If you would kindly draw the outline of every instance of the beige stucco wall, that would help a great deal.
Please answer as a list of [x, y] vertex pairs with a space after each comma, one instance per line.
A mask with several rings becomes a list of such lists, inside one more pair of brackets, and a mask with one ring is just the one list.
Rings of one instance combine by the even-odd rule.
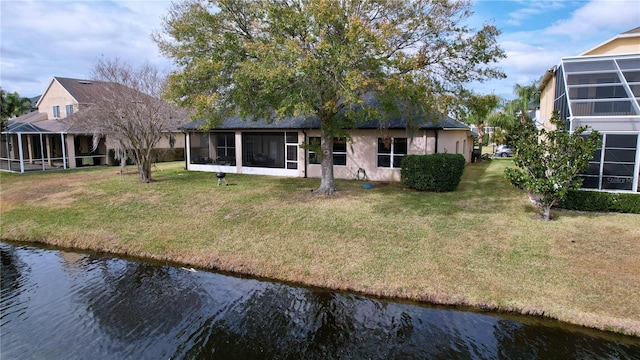
[[[350, 133], [354, 144], [347, 144], [347, 161], [345, 166], [334, 165], [334, 177], [342, 179], [354, 179], [358, 174], [359, 169], [363, 169], [366, 173], [368, 179], [372, 181], [400, 181], [400, 169], [382, 168], [377, 168], [377, 137], [382, 135], [373, 130], [355, 130]], [[473, 143], [468, 131], [439, 130], [437, 142], [439, 153], [455, 153], [457, 141], [459, 153], [465, 156], [466, 161], [470, 162]], [[423, 130], [411, 135], [404, 130], [390, 130], [384, 134], [393, 137], [406, 137], [408, 141], [408, 154], [432, 154], [436, 152], [436, 132]], [[307, 169], [307, 177], [321, 178], [321, 166], [316, 164], [308, 164]], [[308, 136], [320, 136], [320, 131], [308, 131]]]
[[581, 55], [583, 56], [594, 55], [604, 55], [621, 54], [640, 53], [640, 37], [635, 36], [633, 37], [627, 37], [619, 38], [615, 39], [596, 48], [590, 50]]
[[[184, 148], [185, 146], [185, 139], [184, 134], [180, 132], [173, 133], [173, 134], [175, 142], [174, 144], [174, 148]], [[167, 149], [171, 148], [169, 138], [170, 138], [170, 134], [169, 133], [165, 133], [160, 140], [156, 146], [156, 148], [160, 148]]]
[[66, 111], [66, 105], [74, 105], [74, 112], [78, 112], [79, 108], [78, 102], [61, 86], [58, 81], [54, 79], [51, 84], [42, 97], [39, 104], [38, 111], [42, 113], [47, 113], [47, 119], [54, 119], [53, 112], [53, 106], [60, 106], [60, 118], [64, 118], [67, 116]]
[[540, 108], [538, 121], [543, 123], [543, 127], [551, 131], [555, 126], [549, 121], [553, 114], [555, 95], [556, 79], [556, 75], [554, 74], [543, 89], [540, 94]]

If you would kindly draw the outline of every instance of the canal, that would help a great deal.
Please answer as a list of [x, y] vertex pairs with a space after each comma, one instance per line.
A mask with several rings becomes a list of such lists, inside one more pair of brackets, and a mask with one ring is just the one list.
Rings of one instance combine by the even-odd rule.
[[640, 339], [582, 328], [540, 318], [476, 312], [452, 308], [388, 301], [347, 293], [338, 293], [161, 264], [1, 242], [0, 359], [349, 359], [640, 359]]

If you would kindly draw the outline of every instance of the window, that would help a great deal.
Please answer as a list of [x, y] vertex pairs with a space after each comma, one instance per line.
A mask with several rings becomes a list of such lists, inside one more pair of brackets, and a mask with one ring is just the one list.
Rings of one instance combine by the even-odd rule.
[[55, 118], [59, 118], [60, 116], [60, 106], [56, 106], [58, 105], [54, 106], [53, 107], [53, 117]]
[[215, 136], [216, 142], [215, 144], [216, 148], [216, 155], [217, 157], [215, 161], [217, 164], [224, 165], [235, 165], [236, 161], [235, 154], [235, 134], [231, 132], [227, 133], [217, 133]]
[[73, 106], [72, 104], [70, 105], [66, 105], [66, 115], [67, 117], [71, 115], [72, 113], [73, 115]]
[[298, 169], [298, 132], [288, 132], [285, 134], [286, 148], [286, 169]]
[[400, 168], [402, 160], [407, 153], [407, 138], [378, 138], [377, 155], [377, 167]]
[[[347, 154], [347, 148], [346, 139], [333, 138], [333, 161], [334, 165], [341, 166], [346, 166]], [[313, 151], [309, 150], [309, 164], [320, 164], [321, 162], [320, 157]], [[319, 146], [321, 143], [321, 137], [309, 137], [309, 144], [311, 144]]]
[[458, 141], [456, 141], [455, 150], [455, 154], [459, 154], [460, 152], [459, 153], [459, 148], [460, 142]]

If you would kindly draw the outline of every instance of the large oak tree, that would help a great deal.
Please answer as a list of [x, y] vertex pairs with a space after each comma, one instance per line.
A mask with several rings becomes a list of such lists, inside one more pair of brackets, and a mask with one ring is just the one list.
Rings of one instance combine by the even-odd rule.
[[[379, 118], [401, 114], [408, 119], [416, 119], [446, 110], [446, 99], [454, 99], [467, 83], [505, 76], [493, 64], [505, 55], [497, 43], [498, 30], [489, 23], [476, 31], [463, 24], [471, 14], [471, 2], [466, 0], [221, 0], [217, 1], [187, 0], [173, 5], [164, 20], [163, 33], [154, 33], [154, 38], [165, 55], [173, 59], [178, 68], [170, 77], [171, 96], [183, 105], [197, 109], [196, 115], [211, 125], [231, 115], [239, 115], [246, 119], [259, 119], [273, 121], [292, 116], [315, 116], [321, 120], [321, 156], [322, 178], [317, 193], [330, 194], [335, 191], [332, 150], [334, 137], [346, 135], [343, 130], [366, 118]], [[373, 94], [377, 100], [373, 103], [366, 100]]]

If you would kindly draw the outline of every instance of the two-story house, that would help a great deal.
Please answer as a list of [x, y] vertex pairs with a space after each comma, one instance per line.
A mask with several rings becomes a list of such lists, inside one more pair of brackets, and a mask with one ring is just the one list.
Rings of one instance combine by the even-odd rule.
[[640, 27], [618, 35], [578, 56], [562, 58], [559, 64], [547, 70], [538, 88], [541, 93], [539, 117], [536, 121], [549, 129], [553, 128], [549, 121], [554, 111], [558, 112], [561, 117], [569, 120], [569, 132], [580, 126], [586, 126], [601, 133], [602, 145], [595, 153], [589, 167], [584, 174], [579, 174], [583, 179], [583, 188], [596, 191], [640, 192]]
[[[93, 133], [88, 129], [84, 129], [81, 124], [66, 121], [68, 117], [82, 109], [89, 107], [105, 90], [105, 83], [99, 81], [54, 77], [50, 82], [36, 104], [38, 110], [11, 120], [6, 129], [2, 134], [0, 146], [0, 169], [23, 172], [30, 170], [45, 170], [51, 168], [72, 168], [107, 164], [113, 160], [108, 157], [109, 139], [101, 138], [96, 149], [93, 145]], [[184, 148], [184, 137], [177, 137], [167, 134], [156, 147], [160, 152], [171, 148], [170, 141], [174, 142], [174, 149]]]

